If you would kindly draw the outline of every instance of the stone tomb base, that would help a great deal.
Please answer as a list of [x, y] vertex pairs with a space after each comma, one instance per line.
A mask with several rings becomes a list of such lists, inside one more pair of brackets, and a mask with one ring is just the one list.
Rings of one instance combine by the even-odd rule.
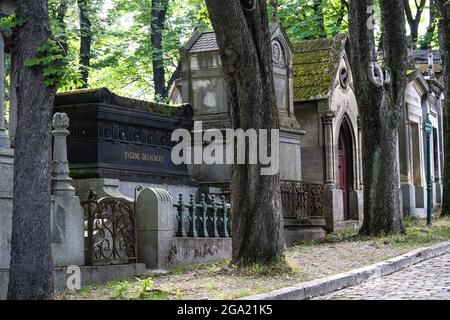
[[284, 224], [285, 238], [285, 242], [288, 247], [292, 246], [299, 243], [303, 241], [308, 241], [323, 239], [326, 235], [325, 227], [326, 223], [324, 219], [312, 219], [307, 221], [301, 222], [295, 220], [289, 219], [285, 219]]
[[[136, 276], [139, 276], [145, 274], [145, 266], [142, 264], [130, 264], [126, 265], [95, 266], [86, 266], [80, 267], [81, 277], [81, 286], [96, 285], [103, 284], [110, 281], [123, 280], [128, 280]], [[73, 272], [72, 273], [65, 267], [58, 268], [54, 268], [54, 277], [55, 291], [64, 291], [67, 287], [67, 281]], [[7, 290], [9, 279], [9, 269], [4, 269], [0, 271], [0, 300], [5, 300], [7, 296]]]
[[358, 228], [362, 225], [363, 215], [363, 190], [354, 190], [349, 193], [350, 202], [349, 200], [350, 219], [346, 219], [344, 215], [344, 207], [342, 190], [338, 189], [325, 188], [324, 193], [324, 213], [326, 221], [326, 226], [327, 232], [333, 232], [341, 229]]
[[426, 191], [423, 187], [406, 184], [402, 184], [401, 188], [402, 192], [402, 198], [404, 215], [409, 216], [420, 218], [426, 218]]

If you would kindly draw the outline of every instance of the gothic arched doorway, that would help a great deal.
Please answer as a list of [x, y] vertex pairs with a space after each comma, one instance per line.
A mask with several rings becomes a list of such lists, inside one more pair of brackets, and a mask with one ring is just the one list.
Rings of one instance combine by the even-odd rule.
[[350, 203], [350, 193], [353, 188], [353, 152], [352, 133], [348, 121], [345, 117], [341, 126], [339, 137], [339, 187], [342, 191], [343, 197], [344, 220], [351, 220]]

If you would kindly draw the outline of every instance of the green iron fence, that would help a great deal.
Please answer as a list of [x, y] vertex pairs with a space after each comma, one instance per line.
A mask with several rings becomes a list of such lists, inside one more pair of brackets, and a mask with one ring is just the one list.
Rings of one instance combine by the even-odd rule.
[[196, 203], [193, 194], [190, 194], [190, 200], [186, 203], [183, 198], [183, 194], [179, 194], [179, 202], [173, 205], [177, 210], [177, 216], [178, 226], [176, 236], [181, 237], [226, 238], [231, 237], [231, 223], [229, 215], [229, 211], [230, 205], [226, 201], [225, 195], [220, 197], [220, 201], [216, 201], [216, 197], [212, 195], [207, 203], [205, 194], [202, 194], [200, 198], [200, 203]]

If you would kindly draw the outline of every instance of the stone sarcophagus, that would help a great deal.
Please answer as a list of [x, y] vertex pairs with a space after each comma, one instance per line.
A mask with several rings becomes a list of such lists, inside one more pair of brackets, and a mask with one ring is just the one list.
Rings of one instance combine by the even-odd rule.
[[191, 180], [186, 165], [175, 165], [171, 160], [171, 151], [176, 142], [171, 142], [171, 135], [173, 131], [179, 128], [190, 130], [193, 126], [192, 117], [192, 108], [188, 105], [176, 107], [120, 97], [105, 89], [95, 90], [81, 90], [65, 94], [58, 95], [55, 99], [54, 112], [63, 112], [68, 115], [70, 122], [68, 141], [68, 158], [70, 165], [71, 177], [75, 179], [108, 178], [133, 181], [158, 183], [173, 180]]

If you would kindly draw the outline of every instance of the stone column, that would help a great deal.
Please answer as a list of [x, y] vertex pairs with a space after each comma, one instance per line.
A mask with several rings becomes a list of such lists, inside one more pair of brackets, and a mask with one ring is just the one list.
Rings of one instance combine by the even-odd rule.
[[358, 189], [362, 190], [364, 185], [363, 174], [363, 166], [362, 147], [362, 125], [360, 116], [358, 116], [358, 147], [357, 145], [358, 151], [358, 164], [359, 162], [358, 171]]
[[56, 113], [53, 118], [53, 124], [54, 130], [52, 131], [54, 138], [54, 143], [52, 167], [52, 195], [63, 196], [75, 196], [75, 190], [72, 185], [72, 180], [69, 176], [69, 165], [67, 157], [67, 144], [66, 140], [69, 133], [68, 129], [69, 121], [67, 114], [63, 113]]
[[4, 52], [5, 48], [4, 37], [8, 37], [11, 36], [11, 30], [7, 28], [2, 27], [0, 30], [0, 148], [10, 148], [10, 142], [8, 133], [5, 126], [5, 83], [4, 78], [5, 74], [4, 69]]
[[324, 128], [324, 134], [325, 156], [325, 187], [329, 189], [335, 189], [336, 186], [334, 170], [335, 172], [334, 163], [334, 155], [333, 132], [333, 121], [335, 117], [335, 113], [332, 111], [327, 111], [322, 114], [322, 121]]

